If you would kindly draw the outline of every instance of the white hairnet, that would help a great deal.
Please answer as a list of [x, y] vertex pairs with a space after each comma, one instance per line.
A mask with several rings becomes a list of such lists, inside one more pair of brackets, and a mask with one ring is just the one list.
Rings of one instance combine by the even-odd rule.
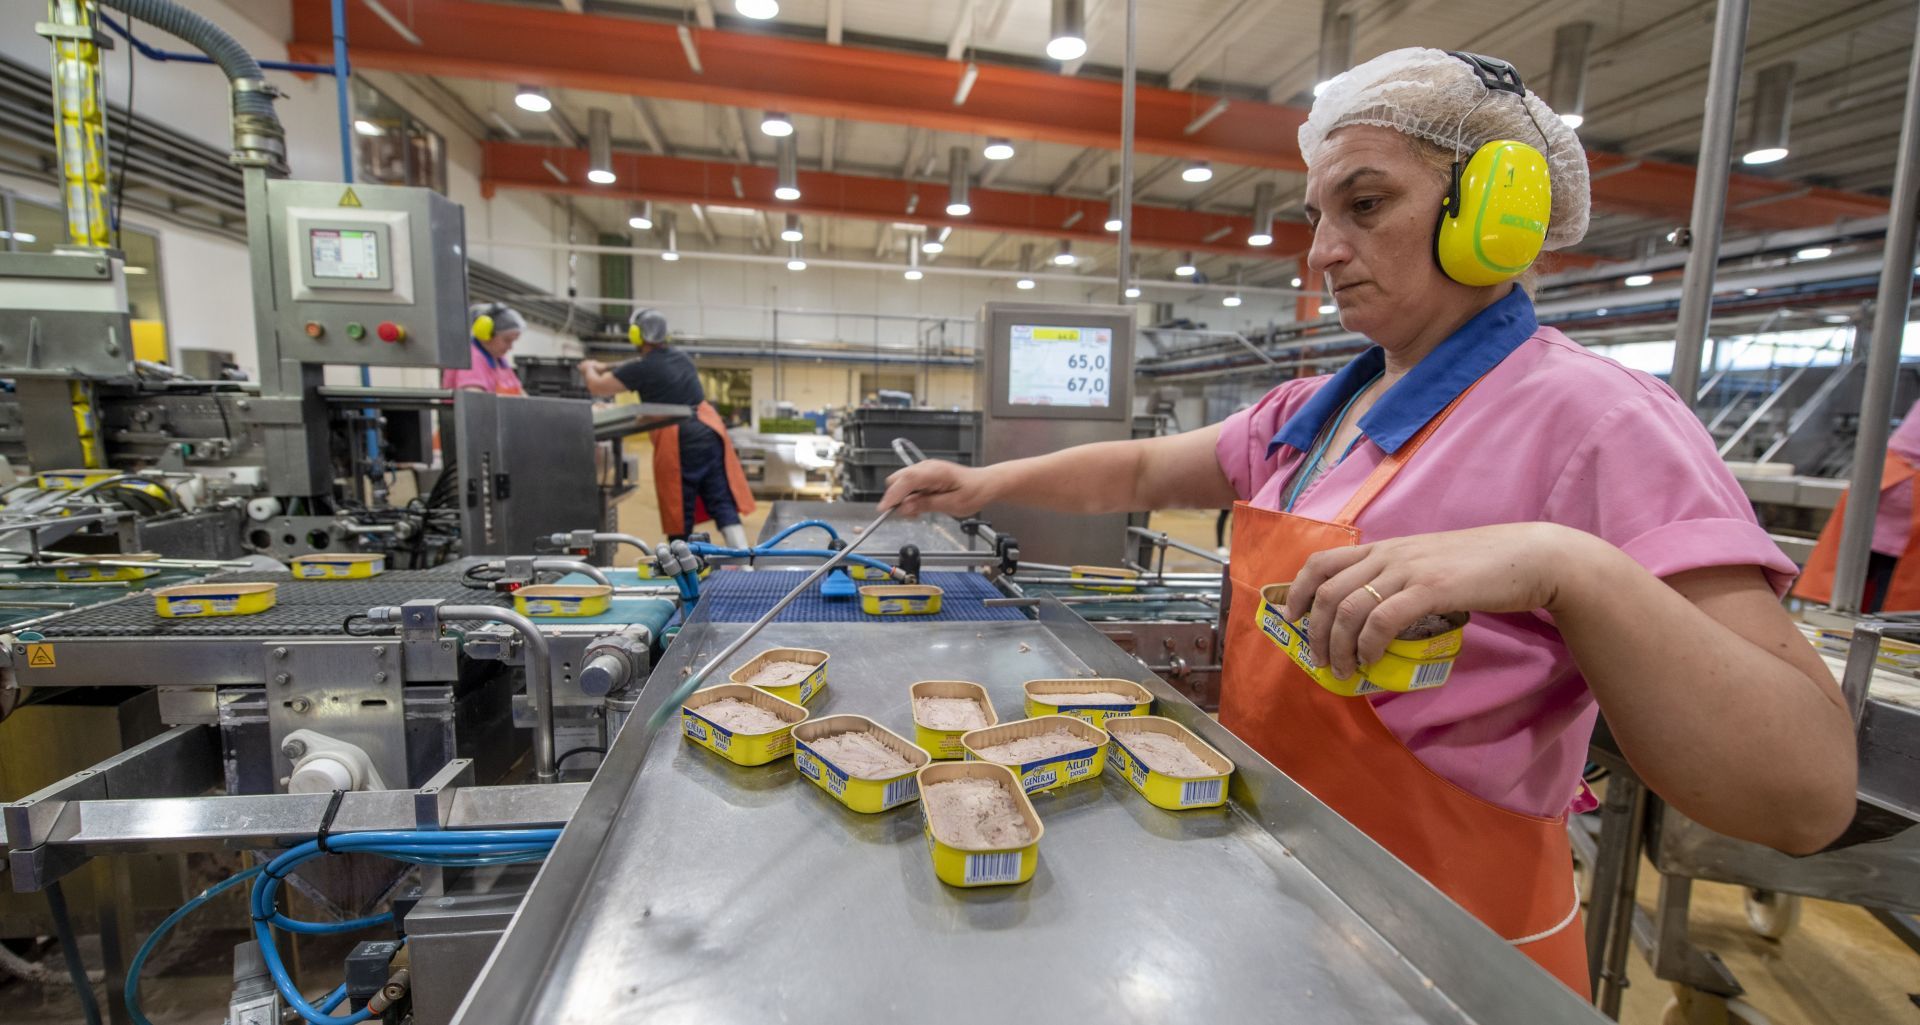
[[510, 331], [519, 331], [526, 327], [525, 321], [520, 313], [503, 303], [488, 302], [471, 305], [469, 311], [469, 322], [477, 321], [481, 316], [491, 317], [494, 323], [493, 334], [498, 336]]
[[1488, 90], [1465, 61], [1437, 48], [1407, 48], [1384, 53], [1333, 78], [1316, 101], [1298, 132], [1299, 148], [1308, 167], [1313, 166], [1333, 131], [1351, 125], [1373, 125], [1393, 129], [1451, 150], [1458, 144], [1464, 159], [1486, 142], [1507, 138], [1540, 147], [1547, 160], [1553, 200], [1544, 248], [1551, 250], [1569, 247], [1584, 238], [1589, 222], [1590, 194], [1586, 155], [1576, 135], [1543, 101], [1529, 90], [1523, 103], [1511, 93]]

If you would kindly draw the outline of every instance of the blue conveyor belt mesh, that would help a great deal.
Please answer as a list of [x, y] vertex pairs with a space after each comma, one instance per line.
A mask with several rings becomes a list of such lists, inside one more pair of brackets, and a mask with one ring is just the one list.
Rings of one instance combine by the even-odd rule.
[[[782, 611], [776, 622], [883, 622], [905, 624], [940, 622], [1025, 620], [1027, 616], [1017, 608], [988, 608], [981, 604], [982, 599], [1003, 596], [983, 575], [965, 572], [933, 572], [923, 574], [920, 581], [943, 588], [942, 610], [935, 615], [875, 616], [861, 612], [859, 598], [830, 600], [821, 597], [817, 583]], [[715, 622], [752, 622], [805, 577], [807, 571], [761, 570], [749, 572], [722, 569], [701, 582], [699, 612]]]

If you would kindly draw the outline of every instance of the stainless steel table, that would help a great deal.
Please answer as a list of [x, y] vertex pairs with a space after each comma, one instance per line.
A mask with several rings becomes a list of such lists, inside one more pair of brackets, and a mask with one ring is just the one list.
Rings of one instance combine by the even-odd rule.
[[1230, 808], [1174, 814], [1156, 809], [1111, 776], [1036, 798], [1045, 829], [1038, 872], [1028, 885], [960, 891], [934, 879], [916, 804], [871, 817], [848, 812], [786, 763], [739, 769], [667, 730], [649, 735], [640, 725], [687, 668], [720, 649], [742, 626], [693, 619], [658, 666], [587, 796], [455, 1020], [477, 1023], [736, 1022], [1115, 1022], [1216, 1021], [1596, 1023], [1598, 1014], [1161, 683], [1062, 605], [1048, 603], [1035, 623], [774, 624], [741, 654], [742, 661], [763, 646], [806, 645], [830, 650], [829, 685], [814, 713], [860, 712], [910, 736], [907, 683], [922, 678], [970, 678], [986, 684], [1003, 719], [1020, 716], [1020, 682], [1057, 675], [1116, 675], [1144, 682], [1166, 712], [1190, 724], [1237, 763]]

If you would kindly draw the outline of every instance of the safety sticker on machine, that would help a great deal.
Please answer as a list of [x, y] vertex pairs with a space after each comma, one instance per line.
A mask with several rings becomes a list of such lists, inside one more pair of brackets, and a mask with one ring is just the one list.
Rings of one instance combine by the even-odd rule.
[[55, 668], [57, 664], [53, 644], [46, 643], [27, 644], [27, 665], [32, 668]]

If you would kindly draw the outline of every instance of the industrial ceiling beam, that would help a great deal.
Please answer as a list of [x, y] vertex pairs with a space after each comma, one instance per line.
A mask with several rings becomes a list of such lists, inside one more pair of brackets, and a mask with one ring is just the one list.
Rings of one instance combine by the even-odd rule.
[[[1730, 228], [1752, 230], [1810, 227], [1847, 218], [1868, 217], [1885, 213], [1888, 203], [1882, 198], [1824, 188], [1812, 188], [1799, 197], [1765, 205], [1741, 206], [1747, 201], [1803, 189], [1802, 183], [1734, 173], [1729, 180], [1726, 221]], [[1695, 169], [1683, 165], [1641, 160], [1610, 154], [1589, 153], [1590, 168], [1596, 173], [1591, 189], [1594, 207], [1646, 217], [1667, 219], [1678, 225], [1688, 222]], [[1599, 173], [1628, 163], [1637, 166], [1617, 174]]]
[[1271, 14], [1272, 6], [1267, 0], [1239, 0], [1173, 65], [1168, 74], [1169, 87], [1180, 91], [1189, 88], [1205, 69], [1217, 59], [1231, 43], [1243, 37], [1244, 33], [1261, 19]]
[[[1120, 84], [984, 63], [964, 107], [953, 106], [955, 66], [937, 56], [830, 45], [775, 36], [688, 28], [697, 42], [702, 72], [689, 67], [675, 24], [462, 0], [412, 0], [409, 9], [421, 46], [413, 46], [359, 4], [347, 6], [354, 62], [360, 68], [578, 89], [921, 127], [931, 130], [1118, 149]], [[1191, 136], [1182, 131], [1193, 117], [1193, 98], [1185, 92], [1141, 86], [1136, 99], [1136, 150], [1144, 153], [1300, 170], [1296, 138], [1305, 111], [1256, 103], [1238, 104]], [[301, 60], [331, 60], [330, 11], [326, 0], [295, 0], [292, 53]], [[512, 40], [513, 61], [496, 58], [502, 40]]]
[[[972, 214], [958, 218], [944, 216], [945, 185], [812, 171], [799, 172], [800, 199], [789, 203], [772, 198], [775, 168], [617, 152], [612, 157], [618, 184], [600, 187], [586, 182], [587, 151], [491, 141], [484, 143], [483, 195], [505, 188], [620, 199], [651, 199], [657, 202], [712, 203], [781, 212], [893, 222], [907, 220], [962, 230], [999, 231], [1100, 243], [1112, 238], [1104, 229], [1106, 201], [976, 188], [971, 194]], [[1154, 206], [1135, 206], [1133, 234], [1141, 246], [1236, 254], [1248, 259], [1268, 258], [1270, 253], [1245, 246], [1245, 218]], [[1277, 224], [1273, 254], [1303, 250], [1311, 240], [1304, 224]], [[544, 165], [551, 162], [569, 179], [559, 183]]]

